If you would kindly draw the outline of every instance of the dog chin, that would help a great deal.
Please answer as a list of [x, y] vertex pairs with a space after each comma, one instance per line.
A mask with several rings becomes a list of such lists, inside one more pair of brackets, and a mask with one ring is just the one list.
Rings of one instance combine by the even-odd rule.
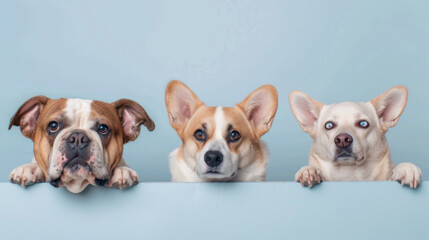
[[67, 164], [58, 178], [54, 179], [51, 176], [50, 184], [55, 187], [58, 188], [63, 186], [73, 193], [78, 193], [84, 190], [88, 184], [97, 185], [103, 185], [108, 181], [95, 178], [93, 174], [89, 165], [82, 161], [76, 160], [70, 162], [72, 163]]
[[208, 180], [209, 181], [226, 181], [230, 180], [235, 176], [235, 172], [231, 174], [226, 174], [221, 172], [215, 171], [206, 171], [208, 172], [200, 173], [199, 175], [200, 177]]
[[342, 154], [338, 154], [334, 159], [334, 161], [336, 164], [337, 165], [359, 165], [363, 163], [365, 159], [364, 158], [363, 156], [359, 156], [355, 154], [347, 155]]

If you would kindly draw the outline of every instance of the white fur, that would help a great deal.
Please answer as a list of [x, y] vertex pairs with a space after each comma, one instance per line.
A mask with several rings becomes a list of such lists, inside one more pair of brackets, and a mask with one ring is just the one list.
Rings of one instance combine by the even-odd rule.
[[16, 168], [11, 172], [10, 177], [9, 177], [11, 181], [19, 184], [23, 187], [39, 182], [44, 182], [45, 178], [43, 172], [39, 167], [37, 164], [36, 159], [35, 161], [34, 157], [31, 163], [22, 165]]
[[[214, 138], [207, 142], [204, 148], [198, 153], [195, 169], [187, 163], [194, 162], [193, 160], [185, 161], [186, 160], [177, 158], [178, 149], [174, 150], [169, 156], [170, 162], [170, 169], [172, 176], [172, 181], [177, 182], [189, 182], [220, 181], [264, 181], [265, 177], [267, 161], [264, 159], [268, 159], [268, 150], [262, 142], [264, 161], [255, 160], [257, 152], [252, 149], [248, 149], [248, 154], [243, 156], [249, 159], [241, 159], [242, 162], [252, 162], [248, 160], [250, 159], [254, 161], [249, 165], [239, 169], [240, 160], [238, 154], [231, 152], [225, 138], [225, 133], [227, 129], [226, 121], [223, 109], [222, 107], [217, 107], [214, 117], [215, 121]], [[223, 155], [223, 162], [218, 166], [219, 170], [222, 174], [206, 176], [206, 174], [208, 167], [204, 160], [205, 153], [211, 150], [220, 151]]]
[[[309, 132], [314, 140], [309, 156], [309, 165], [301, 168], [295, 175], [295, 180], [302, 184], [310, 187], [322, 181], [354, 181], [397, 180], [413, 188], [417, 187], [421, 180], [421, 173], [419, 168], [411, 163], [399, 164], [395, 169], [390, 157], [390, 152], [385, 134], [384, 119], [379, 119], [378, 113], [384, 110], [380, 107], [377, 111], [372, 103], [345, 102], [328, 105], [321, 105], [300, 92], [292, 92], [291, 97], [291, 108], [304, 131]], [[393, 99], [383, 95], [379, 101], [383, 103], [386, 98], [390, 100], [390, 106], [389, 111], [394, 112], [391, 122], [387, 127], [394, 127], [406, 103], [406, 89], [393, 90], [397, 97]], [[352, 149], [352, 156], [344, 159], [336, 157], [337, 151], [334, 141], [336, 136], [345, 133], [353, 137]], [[369, 127], [365, 129], [358, 127], [357, 123], [363, 119], [369, 122]], [[330, 130], [324, 129], [327, 121], [335, 122], [336, 127]], [[405, 95], [401, 97], [400, 93]]]

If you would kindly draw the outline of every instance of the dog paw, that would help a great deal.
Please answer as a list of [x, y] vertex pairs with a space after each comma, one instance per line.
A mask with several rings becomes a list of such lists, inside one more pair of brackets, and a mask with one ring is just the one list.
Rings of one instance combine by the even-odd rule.
[[295, 181], [300, 182], [302, 186], [307, 186], [310, 188], [315, 185], [321, 183], [323, 179], [321, 171], [317, 168], [310, 166], [304, 166], [306, 167], [302, 167], [296, 174], [295, 177]]
[[409, 188], [417, 188], [421, 181], [422, 176], [420, 168], [415, 165], [411, 163], [402, 163], [398, 165], [393, 169], [392, 180], [395, 180], [401, 183], [402, 186], [407, 185], [411, 187]]
[[28, 164], [25, 164], [16, 168], [11, 172], [10, 177], [9, 177], [11, 182], [21, 185], [23, 187], [39, 182], [43, 182], [45, 181], [45, 177], [42, 170], [38, 167], [37, 163], [32, 163]]
[[117, 167], [114, 171], [111, 179], [109, 183], [108, 184], [109, 187], [113, 187], [121, 189], [123, 189], [136, 185], [139, 181], [138, 174], [133, 170], [127, 167]]

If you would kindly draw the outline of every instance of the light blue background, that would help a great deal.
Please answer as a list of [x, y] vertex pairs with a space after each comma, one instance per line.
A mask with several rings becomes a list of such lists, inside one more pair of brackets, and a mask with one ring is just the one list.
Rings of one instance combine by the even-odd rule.
[[158, 240], [167, 239], [199, 240], [240, 239], [258, 240], [311, 239], [347, 240], [378, 239], [400, 240], [409, 239], [429, 239], [429, 232], [427, 228], [429, 185], [426, 180], [419, 189], [402, 188], [397, 182], [326, 182], [312, 189], [302, 188], [299, 183], [285, 182], [255, 183], [143, 183], [124, 191], [93, 187], [79, 195], [70, 193], [65, 189], [55, 189], [47, 183], [37, 185], [24, 190], [19, 186], [7, 183], [0, 183], [0, 193], [7, 197], [0, 198], [0, 230], [2, 239], [132, 239]]
[[169, 80], [178, 79], [189, 85], [206, 104], [232, 106], [240, 101], [259, 86], [269, 83], [277, 87], [279, 94], [279, 108], [271, 131], [263, 137], [272, 150], [267, 180], [292, 180], [295, 172], [306, 163], [312, 139], [301, 130], [289, 109], [288, 94], [293, 89], [303, 90], [319, 101], [330, 103], [346, 100], [367, 101], [396, 85], [406, 85], [410, 92], [408, 105], [398, 125], [388, 133], [394, 162], [412, 161], [421, 167], [424, 179], [429, 179], [428, 127], [429, 123], [428, 93], [429, 59], [429, 2], [425, 1], [229, 1], [14, 1], [0, 1], [0, 131], [2, 162], [0, 181], [7, 181], [10, 171], [16, 166], [29, 162], [32, 157], [32, 143], [21, 135], [18, 128], [7, 131], [9, 119], [26, 99], [35, 95], [43, 94], [52, 98], [73, 97], [113, 101], [124, 97], [136, 100], [146, 109], [156, 123], [156, 130], [151, 133], [144, 131], [136, 142], [126, 144], [125, 159], [140, 175], [142, 181], [169, 181], [168, 153], [180, 145], [180, 140], [169, 124], [164, 102], [164, 89]]

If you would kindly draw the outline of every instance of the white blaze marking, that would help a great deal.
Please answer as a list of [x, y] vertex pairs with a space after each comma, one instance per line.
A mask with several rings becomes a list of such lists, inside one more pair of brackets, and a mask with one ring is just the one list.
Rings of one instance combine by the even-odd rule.
[[222, 107], [218, 107], [216, 108], [215, 117], [215, 138], [220, 140], [224, 139], [224, 134], [223, 134], [226, 128], [225, 125], [226, 122], [223, 109]]
[[89, 122], [91, 112], [91, 108], [92, 100], [74, 99], [68, 99], [67, 101], [67, 105], [65, 110], [68, 118], [74, 121], [70, 124], [74, 127], [85, 129], [89, 129], [92, 127], [90, 121]]

